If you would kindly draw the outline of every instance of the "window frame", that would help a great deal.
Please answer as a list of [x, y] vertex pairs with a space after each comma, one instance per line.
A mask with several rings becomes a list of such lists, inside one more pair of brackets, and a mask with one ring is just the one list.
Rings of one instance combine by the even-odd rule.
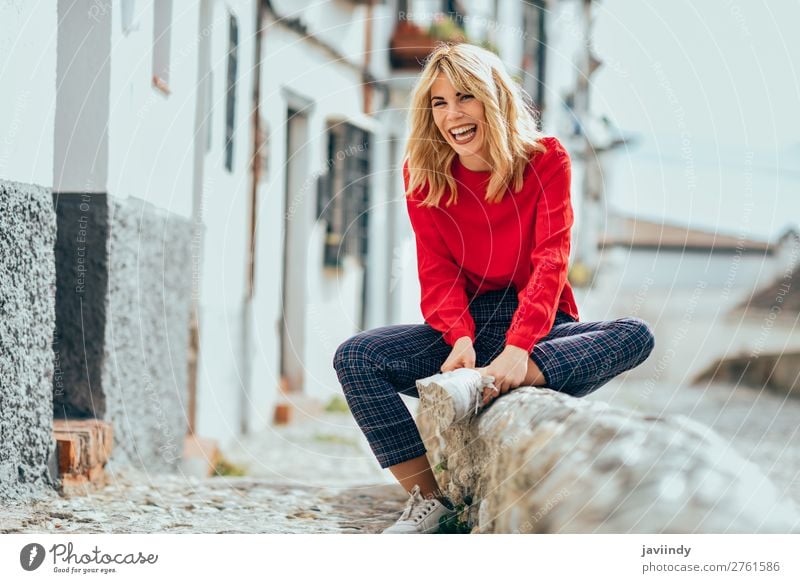
[[170, 84], [171, 60], [171, 35], [173, 4], [172, 0], [159, 0], [154, 2], [153, 11], [152, 79], [152, 86], [168, 97], [171, 93]]

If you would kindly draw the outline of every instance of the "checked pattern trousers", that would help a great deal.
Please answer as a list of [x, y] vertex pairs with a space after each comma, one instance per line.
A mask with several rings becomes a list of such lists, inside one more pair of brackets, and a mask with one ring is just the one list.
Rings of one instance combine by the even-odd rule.
[[[442, 338], [442, 334], [426, 324], [384, 326], [356, 334], [341, 344], [334, 354], [333, 365], [350, 409], [383, 469], [424, 454], [426, 450], [412, 416], [398, 393], [417, 397], [416, 380], [437, 374], [452, 349]], [[536, 344], [530, 356], [543, 373], [546, 387], [577, 397], [591, 393], [619, 374], [640, 365], [652, 351], [655, 341], [649, 324], [640, 318], [628, 317], [605, 321], [577, 322], [570, 315], [558, 310], [551, 331]], [[517, 306], [516, 289], [512, 287], [485, 293], [472, 300], [469, 307], [476, 326], [475, 350], [477, 367], [487, 366], [505, 347], [505, 335]]]

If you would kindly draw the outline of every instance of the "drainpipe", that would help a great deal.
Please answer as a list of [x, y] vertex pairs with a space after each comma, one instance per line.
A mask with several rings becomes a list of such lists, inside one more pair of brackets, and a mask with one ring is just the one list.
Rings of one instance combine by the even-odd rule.
[[249, 412], [251, 402], [252, 340], [252, 328], [251, 330], [254, 291], [256, 260], [256, 234], [258, 199], [257, 195], [262, 169], [261, 163], [263, 140], [260, 115], [260, 94], [261, 60], [264, 10], [264, 1], [258, 0], [256, 8], [256, 24], [254, 66], [254, 75], [251, 110], [252, 140], [252, 148], [250, 170], [251, 174], [250, 189], [246, 283], [242, 314], [241, 336], [242, 348], [242, 389], [240, 397], [240, 433], [246, 436], [249, 432]]
[[[200, 348], [199, 327], [199, 299], [202, 283], [201, 278], [204, 235], [204, 191], [206, 120], [205, 121], [208, 78], [211, 66], [210, 46], [209, 39], [201, 36], [198, 55], [197, 77], [201, 82], [198, 93], [195, 114], [195, 134], [193, 158], [193, 176], [192, 241], [193, 281], [190, 314], [188, 374], [188, 435], [194, 435], [196, 430], [198, 358]], [[212, 25], [211, 0], [200, 3], [200, 31], [207, 31]]]
[[365, 26], [364, 55], [363, 70], [364, 68], [363, 85], [363, 110], [366, 115], [372, 114], [372, 76], [369, 68], [372, 49], [373, 25], [373, 0], [368, 0], [366, 7]]

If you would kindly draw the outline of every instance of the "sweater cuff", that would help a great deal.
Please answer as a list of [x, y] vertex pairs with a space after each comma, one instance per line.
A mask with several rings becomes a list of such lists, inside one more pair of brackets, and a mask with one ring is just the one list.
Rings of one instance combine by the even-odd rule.
[[455, 328], [450, 330], [443, 335], [443, 338], [448, 345], [452, 347], [458, 339], [464, 336], [468, 336], [474, 344], [474, 335], [469, 329], [465, 328]]

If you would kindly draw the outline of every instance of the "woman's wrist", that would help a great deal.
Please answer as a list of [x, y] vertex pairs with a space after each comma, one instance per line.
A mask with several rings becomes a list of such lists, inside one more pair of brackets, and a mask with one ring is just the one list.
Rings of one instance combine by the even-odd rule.
[[508, 352], [513, 354], [529, 356], [528, 352], [523, 348], [513, 345], [507, 343], [504, 350]]

